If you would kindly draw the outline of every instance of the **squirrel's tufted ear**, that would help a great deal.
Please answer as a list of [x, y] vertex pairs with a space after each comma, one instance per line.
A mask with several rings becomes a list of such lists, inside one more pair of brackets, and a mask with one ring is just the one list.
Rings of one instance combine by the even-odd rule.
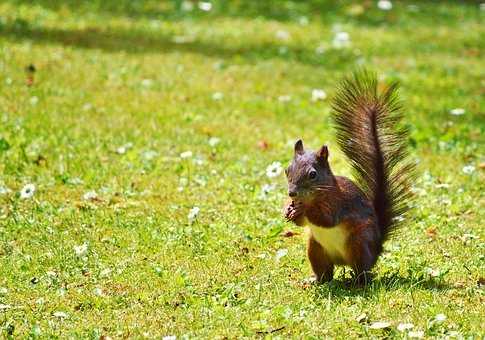
[[295, 155], [298, 154], [300, 155], [304, 153], [304, 149], [302, 140], [300, 139], [295, 143], [294, 147]]
[[328, 158], [328, 149], [327, 145], [323, 145], [317, 152], [317, 157], [320, 159], [327, 160]]

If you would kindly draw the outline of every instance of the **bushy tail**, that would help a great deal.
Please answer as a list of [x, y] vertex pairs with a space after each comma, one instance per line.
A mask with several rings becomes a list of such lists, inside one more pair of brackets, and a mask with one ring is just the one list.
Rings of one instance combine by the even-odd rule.
[[355, 72], [351, 77], [342, 80], [332, 105], [333, 110], [332, 116], [336, 130], [337, 141], [340, 147], [352, 164], [356, 181], [374, 205], [383, 242], [394, 231], [408, 208], [408, 201], [410, 197], [410, 184], [414, 175], [414, 164], [408, 160], [406, 151], [408, 130], [399, 124], [402, 118], [402, 107], [397, 95], [397, 83], [393, 83], [379, 92], [376, 75], [364, 70]]

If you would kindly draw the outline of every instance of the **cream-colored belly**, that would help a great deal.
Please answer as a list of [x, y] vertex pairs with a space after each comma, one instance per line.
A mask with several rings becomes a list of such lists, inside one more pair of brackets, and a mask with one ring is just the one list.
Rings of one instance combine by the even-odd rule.
[[309, 223], [308, 225], [312, 236], [324, 249], [328, 256], [337, 264], [342, 264], [346, 263], [348, 258], [346, 246], [348, 237], [348, 232], [343, 224], [338, 225], [331, 228], [325, 228], [316, 226]]

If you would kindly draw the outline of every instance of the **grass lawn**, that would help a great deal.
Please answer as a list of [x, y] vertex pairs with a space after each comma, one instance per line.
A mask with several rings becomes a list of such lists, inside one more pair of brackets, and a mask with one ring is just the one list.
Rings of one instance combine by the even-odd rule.
[[[474, 1], [393, 1], [392, 10], [380, 10], [375, 2], [273, 1], [214, 1], [209, 4], [171, 1], [40, 1], [4, 0], [0, 4], [0, 334], [5, 337], [127, 338], [174, 336], [178, 338], [301, 337], [315, 338], [384, 337], [399, 338], [408, 336], [474, 338], [485, 337], [485, 227], [485, 96], [485, 11]], [[329, 145], [331, 163], [336, 174], [349, 175], [349, 165], [337, 149], [329, 123], [330, 99], [340, 78], [362, 64], [376, 71], [383, 82], [399, 80], [411, 132], [410, 151], [419, 164], [414, 208], [400, 234], [386, 244], [386, 250], [375, 267], [376, 280], [365, 288], [347, 288], [349, 270], [338, 269], [331, 284], [311, 285], [304, 281], [312, 274], [305, 253], [305, 231], [284, 221], [281, 212], [287, 189], [284, 174], [268, 179], [265, 169], [274, 161], [286, 166], [292, 155], [292, 143], [301, 136], [308, 147], [316, 148], [326, 141]], [[328, 98], [312, 101], [313, 89], [324, 89]], [[404, 323], [414, 324], [412, 329], [402, 330]], [[34, 184], [33, 196], [24, 186]]]

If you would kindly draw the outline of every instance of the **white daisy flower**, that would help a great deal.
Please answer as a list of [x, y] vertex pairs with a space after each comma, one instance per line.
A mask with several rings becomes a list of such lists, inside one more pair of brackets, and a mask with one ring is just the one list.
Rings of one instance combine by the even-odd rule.
[[194, 38], [190, 36], [186, 36], [180, 35], [178, 36], [174, 36], [172, 39], [172, 41], [176, 44], [183, 44], [190, 43], [194, 41]]
[[183, 11], [185, 11], [189, 12], [193, 10], [194, 6], [192, 2], [190, 1], [183, 1], [181, 5], [182, 12]]
[[103, 277], [108, 277], [111, 273], [111, 269], [107, 268], [103, 269], [100, 273], [100, 276]]
[[28, 199], [32, 198], [35, 192], [36, 188], [34, 184], [28, 184], [24, 186], [20, 192], [20, 197], [23, 199]]
[[76, 178], [69, 178], [67, 182], [72, 185], [79, 185], [85, 183], [78, 177], [74, 177]]
[[377, 7], [382, 10], [386, 11], [391, 10], [393, 6], [391, 1], [387, 0], [379, 0], [377, 3]]
[[98, 287], [96, 287], [93, 291], [94, 294], [98, 296], [104, 296], [104, 293], [102, 289]]
[[351, 46], [350, 45], [350, 37], [348, 33], [347, 32], [339, 31], [341, 32], [336, 32], [332, 43], [334, 47], [334, 48], [339, 49], [347, 47]]
[[444, 314], [440, 313], [435, 316], [435, 321], [439, 323], [440, 323], [444, 322], [447, 318], [448, 317]]
[[301, 26], [305, 26], [309, 24], [309, 20], [308, 17], [304, 16], [300, 16], [302, 17], [299, 17], [298, 22]]
[[143, 79], [141, 83], [142, 85], [142, 86], [146, 87], [150, 87], [153, 83], [153, 80], [149, 79]]
[[440, 276], [441, 274], [440, 270], [431, 268], [430, 269], [429, 267], [425, 269], [425, 272], [431, 277], [435, 278]]
[[156, 151], [152, 150], [148, 150], [142, 153], [142, 156], [145, 160], [149, 161], [153, 159], [158, 156], [158, 153]]
[[199, 166], [201, 166], [204, 164], [204, 160], [201, 157], [197, 157], [193, 159], [193, 163]]
[[280, 259], [288, 254], [288, 249], [280, 249], [276, 252], [275, 259], [277, 261], [281, 260]]
[[463, 167], [462, 170], [465, 174], [472, 174], [475, 170], [475, 166], [471, 165], [467, 165]]
[[200, 10], [208, 12], [209, 11], [212, 9], [212, 4], [209, 2], [202, 2], [202, 1], [198, 3], [198, 6]]
[[326, 48], [324, 44], [322, 44], [318, 45], [315, 49], [315, 53], [318, 54], [323, 54], [325, 52]]
[[278, 97], [278, 101], [283, 102], [287, 102], [291, 101], [291, 96], [289, 95], [282, 95]]
[[398, 331], [403, 332], [407, 330], [411, 329], [415, 326], [411, 323], [400, 323], [397, 327]]
[[466, 113], [465, 109], [461, 108], [454, 108], [449, 111], [450, 114], [455, 115], [462, 115]]
[[36, 105], [37, 104], [39, 99], [38, 98], [37, 96], [34, 96], [30, 98], [30, 102], [32, 105]]
[[0, 195], [4, 195], [10, 193], [11, 191], [8, 187], [4, 186], [0, 186]]
[[223, 99], [223, 95], [224, 97], [223, 93], [219, 92], [215, 92], [214, 94], [213, 92], [212, 99], [216, 101]]
[[196, 219], [200, 211], [200, 208], [196, 206], [189, 211], [188, 217], [189, 223], [193, 223]]
[[190, 151], [184, 151], [186, 152], [182, 152], [180, 155], [180, 158], [184, 159], [191, 158], [193, 155], [194, 154]]
[[127, 150], [131, 148], [134, 145], [131, 143], [127, 143], [121, 146], [116, 149], [116, 153], [121, 154], [125, 154]]
[[270, 192], [274, 190], [275, 186], [270, 184], [264, 184], [261, 189], [262, 193], [265, 195], [269, 194]]
[[322, 89], [313, 89], [312, 92], [312, 101], [315, 102], [317, 101], [326, 99], [327, 95], [325, 91]]
[[276, 38], [283, 41], [286, 41], [290, 39], [290, 34], [286, 31], [282, 30], [278, 30], [276, 33]]
[[211, 147], [215, 147], [220, 142], [220, 138], [216, 137], [211, 137], [208, 142]]
[[272, 178], [274, 178], [278, 176], [282, 173], [283, 169], [280, 162], [273, 162], [273, 163], [269, 165], [266, 169], [266, 173], [267, 177]]
[[83, 243], [83, 244], [78, 246], [74, 246], [74, 251], [76, 255], [76, 256], [81, 257], [85, 256], [87, 254], [88, 250], [88, 245], [87, 243]]
[[85, 193], [84, 192], [83, 199], [88, 201], [92, 200], [96, 200], [98, 197], [96, 191], [92, 190]]

